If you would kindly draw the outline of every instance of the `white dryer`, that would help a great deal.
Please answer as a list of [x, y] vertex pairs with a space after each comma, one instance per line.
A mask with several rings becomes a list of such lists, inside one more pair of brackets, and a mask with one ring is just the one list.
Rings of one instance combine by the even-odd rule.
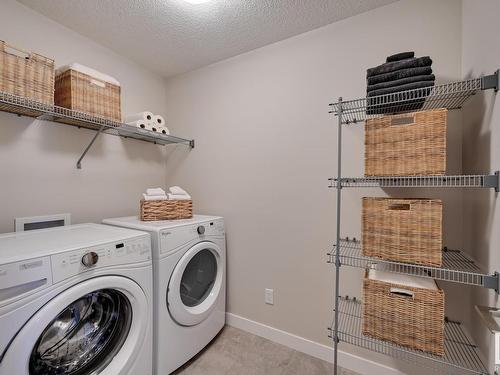
[[0, 375], [95, 375], [152, 375], [152, 266], [150, 237], [147, 233], [95, 224], [77, 225], [0, 235]]
[[154, 328], [154, 372], [158, 375], [166, 375], [177, 369], [200, 351], [215, 337], [225, 324], [226, 283], [225, 278], [226, 264], [225, 231], [223, 218], [219, 217], [195, 215], [193, 219], [185, 220], [144, 222], [135, 217], [108, 219], [102, 221], [107, 224], [147, 231], [152, 235], [154, 294]]

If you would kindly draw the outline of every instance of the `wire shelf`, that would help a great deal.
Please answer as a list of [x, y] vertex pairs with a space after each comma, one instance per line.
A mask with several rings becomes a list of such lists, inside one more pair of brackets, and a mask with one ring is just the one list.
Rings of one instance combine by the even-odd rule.
[[114, 121], [86, 113], [52, 105], [41, 103], [32, 99], [26, 98], [3, 92], [0, 92], [0, 111], [12, 113], [36, 118], [41, 120], [57, 122], [98, 131], [102, 128], [103, 133], [134, 139], [162, 145], [173, 144], [183, 144], [192, 147], [194, 146], [194, 141], [190, 140], [141, 129]]
[[[444, 248], [442, 255], [443, 262], [441, 267], [419, 265], [386, 260], [364, 256], [362, 253], [362, 246], [361, 242], [355, 239], [346, 238], [340, 240], [340, 261], [342, 265], [360, 268], [374, 268], [378, 270], [402, 274], [424, 277], [429, 277], [434, 279], [489, 288], [498, 288], [498, 275], [491, 275], [485, 274], [471, 258], [461, 251]], [[328, 254], [330, 263], [334, 263], [335, 259], [336, 244], [333, 252]]]
[[386, 114], [393, 114], [442, 108], [446, 108], [450, 110], [461, 108], [466, 101], [480, 90], [485, 88], [484, 77], [443, 84], [430, 87], [421, 88], [383, 95], [357, 99], [348, 101], [344, 101], [330, 104], [331, 108], [330, 113], [338, 114], [340, 109], [342, 109], [342, 123], [347, 124], [360, 122], [370, 118], [379, 117]]
[[[369, 187], [392, 188], [493, 188], [498, 192], [499, 184], [499, 172], [492, 175], [461, 175], [439, 176], [412, 176], [378, 177], [367, 177], [341, 178], [341, 187]], [[329, 178], [330, 188], [337, 187], [338, 178]]]
[[[471, 340], [461, 324], [462, 323], [446, 320], [444, 336], [445, 344], [445, 355], [442, 357], [370, 337], [362, 334], [362, 304], [360, 300], [347, 297], [339, 297], [339, 326], [338, 337], [339, 341], [380, 353], [408, 362], [420, 367], [424, 367], [431, 371], [447, 374], [459, 375], [472, 374], [489, 375], [483, 363], [476, 345]], [[332, 326], [328, 337], [334, 338]]]

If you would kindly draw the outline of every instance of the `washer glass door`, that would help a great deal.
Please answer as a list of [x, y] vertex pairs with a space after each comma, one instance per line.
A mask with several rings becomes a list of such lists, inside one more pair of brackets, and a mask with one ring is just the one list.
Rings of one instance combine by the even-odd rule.
[[224, 268], [221, 249], [215, 243], [204, 241], [193, 246], [184, 254], [177, 264], [170, 279], [167, 298], [169, 312], [174, 320], [181, 325], [190, 326], [198, 324], [205, 319], [215, 307], [221, 290]]
[[88, 293], [72, 303], [62, 311], [44, 330], [32, 350], [29, 362], [29, 374], [57, 375], [62, 374], [74, 375], [87, 374], [98, 374], [106, 367], [120, 349], [128, 335], [132, 320], [132, 311], [130, 302], [124, 294], [116, 290], [110, 289], [103, 289]]

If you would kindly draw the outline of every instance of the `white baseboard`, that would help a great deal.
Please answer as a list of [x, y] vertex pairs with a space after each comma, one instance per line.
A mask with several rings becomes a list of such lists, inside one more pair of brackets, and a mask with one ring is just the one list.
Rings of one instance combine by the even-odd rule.
[[[226, 313], [226, 324], [253, 334], [312, 356], [329, 362], [333, 362], [333, 348], [281, 330], [251, 320], [231, 313]], [[342, 351], [338, 351], [338, 362], [340, 366], [360, 374], [381, 375], [404, 375], [398, 370], [352, 354]]]

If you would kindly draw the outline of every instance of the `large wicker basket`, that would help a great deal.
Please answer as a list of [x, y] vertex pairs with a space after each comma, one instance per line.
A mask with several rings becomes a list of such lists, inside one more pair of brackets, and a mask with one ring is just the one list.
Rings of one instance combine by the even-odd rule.
[[366, 120], [365, 125], [365, 176], [397, 176], [420, 175], [442, 175], [446, 173], [447, 125], [447, 109], [442, 109], [380, 117]]
[[193, 217], [192, 208], [192, 200], [155, 200], [151, 201], [141, 200], [140, 205], [140, 217], [142, 221], [176, 220], [177, 219], [188, 219]]
[[438, 288], [436, 290], [423, 288], [419, 288], [370, 279], [367, 274], [363, 282], [363, 334], [379, 339], [386, 340], [401, 345], [439, 355], [444, 355], [444, 292]]
[[0, 41], [0, 91], [23, 97], [29, 98], [45, 104], [53, 105], [54, 101], [54, 60], [35, 53], [25, 51], [9, 45], [5, 41]]
[[100, 117], [118, 122], [121, 122], [121, 106], [120, 95], [121, 91], [120, 86], [115, 85], [98, 78], [89, 75], [73, 69], [68, 69], [57, 74], [55, 81], [55, 104], [62, 107], [91, 114]]
[[430, 199], [401, 199], [364, 197], [362, 201], [362, 251], [365, 256], [381, 258], [387, 260], [425, 265], [441, 266], [442, 262], [442, 201]]

